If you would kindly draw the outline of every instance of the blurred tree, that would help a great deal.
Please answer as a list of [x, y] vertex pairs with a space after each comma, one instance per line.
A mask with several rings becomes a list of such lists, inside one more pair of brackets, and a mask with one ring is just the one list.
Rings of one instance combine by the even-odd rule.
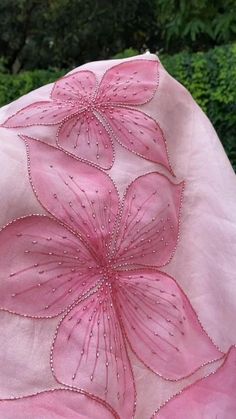
[[214, 2], [207, 0], [156, 0], [159, 7], [159, 16], [158, 21], [161, 28], [161, 37], [164, 42], [165, 49], [169, 52], [176, 52], [187, 48], [194, 51], [211, 48], [216, 45], [225, 44], [236, 40], [236, 0], [215, 0]]
[[0, 7], [0, 56], [5, 58], [5, 65], [11, 72], [16, 73], [23, 67], [25, 67], [27, 53], [30, 59], [32, 52], [32, 46], [31, 39], [37, 39], [37, 46], [39, 49], [40, 43], [40, 38], [42, 39], [44, 35], [43, 31], [42, 20], [43, 15], [48, 2], [47, 0], [41, 0], [40, 2], [36, 0], [1, 0]]
[[122, 0], [116, 1], [102, 0], [2, 0], [0, 4], [0, 55], [6, 58], [6, 66], [12, 72], [18, 72], [22, 67], [26, 69], [54, 67], [72, 67], [86, 61], [109, 57], [118, 52], [133, 45], [139, 50], [146, 48], [149, 43], [153, 43], [157, 33], [156, 12], [156, 0]]
[[149, 43], [151, 36], [155, 33], [156, 23], [156, 14], [154, 10], [156, 6], [156, 0], [121, 0], [117, 1], [105, 0], [51, 0], [48, 15], [50, 28], [49, 32], [51, 39], [51, 50], [53, 54], [56, 65], [69, 66], [77, 65], [80, 62], [84, 62], [97, 59], [107, 58], [124, 49], [134, 45], [139, 50], [143, 48]]
[[0, 0], [0, 57], [1, 67], [5, 66], [6, 70], [16, 73], [23, 69], [46, 68], [70, 68], [91, 60], [105, 59], [131, 47], [141, 52], [147, 48], [153, 51], [160, 50], [173, 53], [185, 49], [195, 51], [209, 48], [214, 45], [233, 41], [236, 36], [236, 0], [215, 0], [214, 3], [208, 0], [146, 0]]

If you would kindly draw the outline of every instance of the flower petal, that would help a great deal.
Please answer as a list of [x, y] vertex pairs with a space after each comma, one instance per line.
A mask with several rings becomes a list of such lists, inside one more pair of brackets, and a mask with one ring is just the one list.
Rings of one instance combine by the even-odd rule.
[[34, 189], [39, 200], [44, 207], [52, 214], [74, 231], [81, 236], [84, 240], [89, 242], [95, 258], [97, 258], [100, 264], [107, 252], [107, 248], [116, 219], [118, 210], [119, 202], [118, 194], [112, 181], [108, 176], [100, 170], [87, 164], [74, 159], [63, 152], [55, 148], [27, 137], [23, 137], [28, 145], [29, 167], [31, 179]]
[[86, 395], [75, 390], [67, 389], [52, 389], [54, 390], [49, 390], [12, 400], [0, 400], [0, 417], [6, 419], [27, 419], [83, 419], [87, 418], [100, 419], [111, 419], [115, 417], [110, 410], [110, 411], [99, 402]]
[[58, 381], [64, 384], [83, 389], [89, 393], [109, 403], [122, 418], [131, 418], [134, 407], [134, 385], [132, 372], [125, 345], [116, 312], [113, 306], [112, 300], [108, 286], [104, 285], [98, 292], [76, 306], [61, 322], [55, 338], [53, 350], [52, 368]]
[[120, 273], [119, 286], [116, 293], [116, 300], [124, 326], [126, 337], [130, 344], [131, 348], [141, 361], [149, 368], [166, 379], [178, 380], [191, 374], [204, 364], [220, 358], [222, 354], [214, 345], [202, 328], [187, 298], [173, 279], [164, 273], [152, 270], [142, 270]]
[[128, 188], [124, 200], [124, 206], [116, 241], [116, 261], [125, 264], [133, 264], [152, 265], [160, 267], [165, 265], [169, 262], [173, 255], [176, 247], [179, 231], [179, 222], [181, 201], [184, 183], [174, 184], [166, 177], [156, 172], [138, 177]]
[[180, 393], [175, 396], [161, 408], [153, 414], [152, 419], [189, 419], [190, 416], [193, 419], [235, 419], [236, 407], [236, 399], [235, 395], [236, 383], [236, 348], [232, 347], [226, 357], [222, 365], [215, 372], [204, 378], [199, 380], [185, 389]]
[[3, 127], [8, 128], [27, 127], [37, 125], [56, 125], [60, 123], [64, 118], [74, 113], [75, 111], [75, 107], [73, 103], [65, 103], [49, 101], [33, 103], [20, 110], [13, 115], [8, 118], [2, 125]]
[[98, 94], [95, 102], [107, 103], [111, 103], [131, 105], [140, 105], [149, 102], [153, 97], [158, 86], [158, 66], [159, 64], [157, 60], [136, 59], [127, 61], [114, 66], [106, 72], [99, 86]]
[[111, 138], [108, 132], [97, 118], [91, 112], [87, 111], [74, 116], [63, 122], [58, 132], [58, 145], [60, 146], [65, 150], [76, 156], [87, 160], [99, 165], [107, 170], [112, 166], [113, 160], [113, 147]]
[[111, 127], [114, 136], [119, 143], [130, 151], [137, 154], [146, 159], [163, 165], [172, 171], [169, 163], [166, 145], [162, 131], [156, 121], [144, 113], [140, 111], [123, 107], [112, 107], [112, 109], [106, 109], [103, 114]]
[[95, 75], [93, 72], [85, 70], [87, 71], [78, 71], [63, 77], [56, 81], [53, 88], [51, 95], [53, 100], [66, 101], [70, 100], [72, 101], [76, 101], [78, 106], [82, 108], [85, 105], [92, 99], [95, 93], [96, 84], [97, 84]]
[[100, 278], [94, 261], [89, 252], [79, 238], [66, 229], [56, 221], [46, 216], [39, 216], [35, 215], [16, 220], [3, 229], [0, 233], [0, 264], [1, 268], [0, 279], [1, 286], [0, 301], [0, 307], [22, 315], [42, 317], [49, 317], [57, 315], [79, 298], [82, 294], [90, 289]]

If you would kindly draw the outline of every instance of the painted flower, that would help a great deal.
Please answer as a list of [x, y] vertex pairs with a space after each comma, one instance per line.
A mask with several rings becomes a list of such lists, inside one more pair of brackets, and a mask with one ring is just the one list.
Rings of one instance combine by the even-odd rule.
[[[158, 60], [137, 59], [124, 62], [114, 66], [107, 71], [98, 85], [94, 72], [87, 70], [80, 70], [58, 80], [54, 85], [49, 100], [32, 103], [7, 119], [3, 125], [7, 128], [12, 128], [47, 125], [59, 125], [55, 140], [60, 148], [76, 156], [97, 164], [106, 169], [111, 168], [114, 158], [113, 140], [117, 141], [128, 150], [154, 162], [162, 164], [171, 170], [169, 165], [165, 141], [161, 129], [155, 120], [137, 108], [150, 101], [153, 97], [158, 86]], [[37, 138], [37, 130], [33, 135]]]
[[24, 137], [28, 152], [30, 177], [33, 188], [39, 201], [52, 217], [33, 215], [16, 220], [4, 228], [0, 234], [0, 251], [1, 281], [0, 305], [3, 309], [22, 315], [33, 317], [52, 317], [64, 312], [56, 331], [51, 354], [51, 365], [53, 373], [58, 381], [64, 384], [83, 389], [106, 402], [123, 418], [132, 418], [135, 406], [135, 384], [128, 352], [128, 346], [147, 368], [167, 379], [176, 380], [189, 375], [203, 364], [217, 358], [221, 355], [203, 330], [187, 298], [174, 279], [159, 270], [170, 261], [175, 251], [179, 229], [179, 215], [184, 184], [174, 184], [164, 176], [156, 172], [141, 176], [130, 184], [121, 202], [116, 188], [109, 176], [99, 169], [74, 159], [57, 149], [35, 140]]
[[235, 419], [236, 409], [236, 347], [231, 347], [222, 365], [215, 372], [191, 385], [175, 396], [161, 408], [153, 414], [152, 419], [189, 419], [191, 416], [191, 419]]
[[117, 417], [112, 411], [110, 411], [99, 402], [78, 391], [69, 389], [52, 389], [27, 396], [6, 400], [0, 400], [0, 417], [6, 419], [83, 419], [87, 418], [100, 419], [113, 419]]

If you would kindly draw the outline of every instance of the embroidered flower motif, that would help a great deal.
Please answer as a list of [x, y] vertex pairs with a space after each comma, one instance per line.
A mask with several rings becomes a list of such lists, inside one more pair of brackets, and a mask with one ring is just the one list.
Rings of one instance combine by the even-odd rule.
[[83, 389], [105, 401], [123, 418], [131, 418], [134, 412], [135, 400], [135, 385], [127, 349], [127, 343], [134, 354], [151, 370], [167, 379], [177, 380], [190, 374], [202, 365], [220, 356], [219, 352], [204, 332], [186, 296], [174, 280], [159, 269], [170, 261], [176, 248], [179, 226], [179, 215], [183, 184], [174, 184], [164, 176], [156, 172], [141, 176], [130, 184], [121, 203], [116, 188], [108, 175], [93, 166], [76, 160], [55, 148], [26, 137], [28, 152], [30, 178], [37, 197], [43, 206], [53, 217], [33, 215], [14, 221], [0, 232], [0, 251], [1, 283], [0, 304], [4, 309], [23, 315], [34, 317], [51, 317], [65, 312], [57, 328], [52, 350], [51, 366], [57, 380], [64, 384]]
[[[170, 169], [165, 142], [162, 131], [156, 121], [142, 111], [134, 108], [149, 102], [153, 97], [158, 85], [158, 61], [138, 59], [117, 64], [107, 71], [98, 86], [95, 74], [88, 70], [82, 70], [59, 79], [55, 84], [49, 101], [35, 102], [22, 109], [6, 120], [3, 126], [9, 128], [27, 127], [41, 125], [60, 125], [57, 134], [57, 143], [59, 147], [76, 156], [97, 164], [106, 169], [112, 167], [114, 154], [112, 139], [114, 139], [127, 149], [149, 160], [163, 165]], [[37, 130], [33, 135], [37, 137]]]
[[53, 389], [23, 397], [7, 400], [0, 400], [0, 417], [6, 419], [68, 419], [83, 419], [87, 418], [100, 419], [113, 419], [118, 417], [111, 411], [110, 411], [99, 402], [78, 391], [69, 389]]
[[193, 419], [225, 419], [235, 419], [236, 405], [235, 389], [236, 387], [236, 348], [232, 347], [229, 351], [222, 365], [215, 372], [191, 385], [175, 396], [168, 402], [154, 413], [151, 419], [189, 419], [190, 416]]

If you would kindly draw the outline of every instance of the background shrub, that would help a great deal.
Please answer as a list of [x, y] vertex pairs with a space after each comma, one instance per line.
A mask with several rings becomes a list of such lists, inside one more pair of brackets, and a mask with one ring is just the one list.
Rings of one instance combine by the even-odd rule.
[[45, 70], [35, 70], [31, 71], [26, 71], [15, 75], [4, 73], [0, 73], [0, 107], [39, 87], [43, 85], [54, 81], [66, 73], [66, 70], [55, 71]]
[[236, 44], [213, 48], [206, 53], [198, 52], [190, 54], [185, 52], [170, 56], [163, 57], [162, 61], [169, 72], [189, 90], [197, 102], [208, 116], [212, 122], [218, 134], [228, 156], [236, 172]]
[[[182, 52], [172, 56], [166, 55], [160, 55], [161, 60], [168, 72], [185, 86], [191, 93], [197, 102], [206, 113], [212, 122], [218, 134], [235, 170], [236, 170], [236, 141], [235, 137], [236, 129], [236, 44], [216, 47], [206, 52], [194, 52], [196, 53]], [[13, 75], [5, 73], [0, 74], [0, 106], [6, 104], [28, 92], [43, 85], [54, 81], [58, 78], [65, 74], [69, 70], [34, 70], [20, 73], [17, 75]], [[137, 50], [129, 48], [120, 53], [114, 57], [121, 58], [137, 54]]]

